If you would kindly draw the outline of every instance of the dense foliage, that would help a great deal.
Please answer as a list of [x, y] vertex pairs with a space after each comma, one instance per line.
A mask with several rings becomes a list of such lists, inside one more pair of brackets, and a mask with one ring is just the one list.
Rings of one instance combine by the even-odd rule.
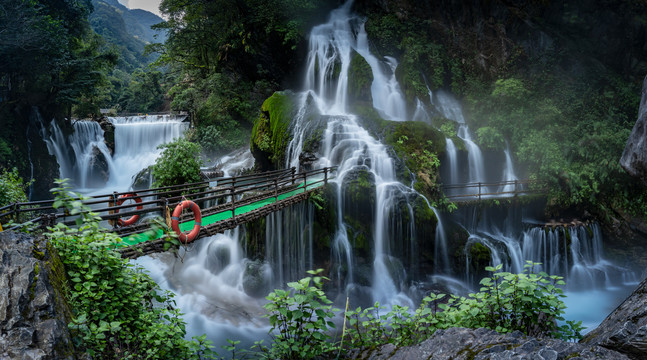
[[641, 81], [647, 70], [645, 48], [637, 45], [645, 42], [645, 4], [619, 0], [596, 4], [577, 2], [533, 2], [521, 4], [475, 3], [476, 12], [463, 12], [433, 3], [404, 0], [388, 0], [378, 3], [360, 0], [355, 2], [355, 9], [367, 15], [366, 29], [378, 53], [397, 57], [400, 62], [396, 74], [412, 107], [416, 99], [429, 99], [428, 89], [449, 89], [462, 100], [467, 121], [482, 148], [500, 150], [508, 146], [522, 166], [518, 174], [549, 183], [554, 212], [567, 208], [586, 209], [601, 218], [627, 212], [645, 218], [647, 214], [645, 187], [626, 175], [618, 163], [637, 114]]
[[159, 8], [168, 18], [167, 22], [156, 27], [168, 31], [168, 40], [163, 44], [155, 44], [150, 48], [159, 54], [158, 64], [168, 65], [176, 83], [169, 91], [172, 109], [189, 111], [197, 128], [193, 136], [209, 152], [224, 152], [245, 144], [249, 138], [248, 133], [263, 101], [290, 79], [294, 69], [299, 68], [302, 52], [298, 51], [304, 42], [304, 35], [315, 18], [325, 13], [320, 11], [328, 4], [326, 0], [295, 1], [291, 0], [254, 0], [236, 1], [228, 0], [188, 2], [179, 0], [163, 0]]
[[198, 182], [202, 180], [200, 171], [201, 161], [199, 156], [201, 151], [199, 144], [193, 143], [183, 138], [179, 138], [172, 142], [160, 146], [163, 152], [152, 167], [152, 175], [154, 179], [154, 186], [160, 187], [185, 184]]
[[28, 200], [25, 191], [29, 184], [25, 184], [23, 180], [19, 175], [17, 169], [13, 167], [12, 171], [4, 170], [0, 173], [0, 207], [19, 202], [27, 202]]
[[78, 216], [76, 227], [71, 228], [59, 223], [46, 234], [62, 259], [68, 281], [66, 292], [75, 319], [68, 325], [72, 332], [76, 350], [93, 358], [108, 359], [192, 359], [211, 358], [213, 354], [203, 337], [192, 342], [185, 340], [185, 325], [178, 310], [173, 307], [172, 294], [164, 291], [140, 268], [135, 267], [113, 249], [120, 240], [116, 235], [102, 230], [99, 225], [100, 218], [78, 199], [82, 196], [70, 192], [64, 181], [59, 183], [60, 187], [51, 189], [56, 196], [53, 207], [66, 209], [71, 216]]
[[94, 104], [100, 90], [100, 86], [105, 80], [105, 69], [115, 63], [116, 54], [102, 50], [102, 40], [89, 28], [88, 15], [92, 10], [92, 5], [88, 0], [72, 2], [46, 1], [9, 0], [3, 4], [0, 13], [0, 86], [5, 86], [6, 98], [23, 101], [32, 99], [44, 105], [56, 104], [66, 108], [70, 114], [72, 105], [87, 106]]
[[[321, 276], [305, 277], [297, 282], [288, 283], [289, 290], [278, 289], [272, 292], [266, 297], [269, 301], [265, 306], [271, 327], [270, 334], [274, 337], [271, 348], [260, 347], [265, 356], [272, 359], [278, 358], [283, 359], [307, 359], [317, 357], [331, 351], [335, 348], [331, 341], [330, 330], [335, 328], [335, 324], [331, 320], [334, 316], [335, 309], [330, 305], [332, 301], [328, 299], [322, 289], [324, 280], [329, 280]], [[318, 275], [323, 269], [307, 272], [312, 275]]]
[[165, 94], [167, 90], [165, 73], [163, 69], [154, 70], [147, 67], [156, 57], [145, 52], [146, 44], [157, 42], [163, 42], [165, 37], [163, 32], [153, 30], [150, 26], [163, 22], [157, 15], [140, 10], [131, 10], [122, 5], [115, 0], [93, 0], [94, 11], [89, 16], [90, 23], [95, 32], [102, 36], [109, 47], [119, 54], [119, 59], [114, 69], [108, 73], [104, 96], [97, 102], [101, 107], [114, 109], [118, 112], [141, 113], [160, 111], [164, 108]]

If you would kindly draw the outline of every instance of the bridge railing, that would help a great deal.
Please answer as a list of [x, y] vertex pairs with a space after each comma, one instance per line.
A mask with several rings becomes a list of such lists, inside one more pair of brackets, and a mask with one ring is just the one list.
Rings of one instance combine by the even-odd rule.
[[490, 198], [494, 198], [525, 195], [533, 193], [540, 193], [545, 191], [547, 184], [543, 181], [524, 179], [526, 180], [520, 180], [496, 182], [477, 182], [458, 184], [450, 184], [442, 186], [443, 192], [448, 199], [455, 201], [463, 201], [480, 200]]
[[[150, 227], [142, 218], [138, 223], [127, 226], [119, 226], [118, 219], [134, 216], [158, 215], [165, 216], [165, 212], [174, 209], [184, 198], [198, 203], [204, 216], [226, 210], [231, 210], [235, 218], [237, 209], [259, 199], [275, 197], [277, 201], [279, 196], [301, 187], [310, 190], [327, 182], [336, 168], [325, 168], [299, 173], [294, 168], [286, 169], [247, 175], [213, 179], [189, 184], [113, 193], [94, 196], [90, 199], [77, 199], [87, 205], [118, 233], [124, 236], [144, 231]], [[53, 207], [54, 200], [45, 200], [41, 201], [15, 203], [0, 208], [0, 224], [14, 223], [8, 229], [15, 230], [30, 223], [44, 228], [58, 222], [68, 225], [73, 225], [81, 215], [71, 215], [63, 209]], [[124, 200], [121, 205], [117, 205], [120, 200]], [[131, 195], [128, 199], [124, 195]]]

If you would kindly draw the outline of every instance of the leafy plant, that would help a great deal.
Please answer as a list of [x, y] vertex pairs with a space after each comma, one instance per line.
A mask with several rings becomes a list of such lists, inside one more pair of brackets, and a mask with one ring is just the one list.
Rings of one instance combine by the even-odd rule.
[[328, 331], [336, 326], [330, 319], [338, 309], [333, 309], [331, 305], [332, 301], [328, 299], [322, 289], [324, 280], [329, 280], [325, 277], [318, 276], [324, 269], [313, 270], [307, 272], [314, 277], [307, 277], [295, 282], [287, 283], [292, 290], [282, 290], [278, 289], [270, 293], [266, 298], [270, 302], [265, 305], [265, 309], [269, 312], [268, 317], [271, 327], [270, 333], [274, 338], [271, 348], [260, 347], [269, 358], [294, 359], [308, 359], [317, 357], [333, 351], [335, 347], [330, 343], [331, 337]]
[[24, 190], [32, 183], [30, 182], [25, 183], [21, 177], [19, 176], [17, 168], [13, 168], [11, 171], [3, 170], [0, 176], [0, 207], [19, 202], [27, 202], [28, 200]]
[[178, 310], [173, 307], [172, 294], [161, 290], [147, 274], [124, 259], [114, 250], [115, 244], [121, 241], [117, 235], [103, 231], [99, 226], [100, 218], [84, 203], [82, 196], [70, 192], [66, 182], [58, 180], [59, 187], [51, 189], [55, 196], [54, 208], [65, 208], [70, 215], [77, 216], [77, 227], [72, 228], [60, 223], [49, 229], [48, 237], [61, 257], [68, 280], [67, 299], [72, 308], [74, 319], [68, 326], [72, 331], [75, 348], [93, 358], [110, 359], [196, 359], [215, 358], [211, 346], [203, 337], [193, 341], [184, 340], [185, 325]]
[[200, 167], [202, 163], [199, 157], [201, 149], [200, 145], [193, 143], [181, 138], [169, 143], [158, 146], [161, 149], [165, 149], [152, 167], [152, 173], [155, 185], [160, 187], [199, 182], [201, 180]]

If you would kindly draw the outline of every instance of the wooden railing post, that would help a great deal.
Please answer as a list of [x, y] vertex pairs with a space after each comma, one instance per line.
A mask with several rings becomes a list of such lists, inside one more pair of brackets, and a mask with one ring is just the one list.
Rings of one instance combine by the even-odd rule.
[[231, 204], [232, 216], [232, 220], [233, 220], [235, 224], [236, 222], [235, 216], [236, 218], [235, 209], [235, 191], [236, 193], [235, 186], [235, 177], [236, 176], [232, 177], [232, 185], [230, 189], [231, 197]]
[[517, 189], [518, 184], [518, 180], [516, 178], [514, 181], [514, 195], [517, 196], [518, 194], [518, 187]]
[[295, 178], [296, 172], [296, 168], [294, 167], [291, 168], [291, 173], [292, 185], [294, 185], [296, 181], [296, 176]]
[[[110, 204], [108, 204], [110, 208], [114, 207], [116, 205], [117, 195], [116, 197], [117, 192], [115, 191], [114, 191], [110, 198], [109, 203]], [[108, 223], [114, 228], [116, 227], [117, 223], [118, 223], [116, 219], [111, 218], [111, 219], [108, 220]], [[109, 210], [109, 215], [111, 215], [115, 213], [115, 210]]]
[[279, 203], [278, 195], [278, 180], [276, 179], [274, 179], [274, 192], [275, 202], [274, 206], [275, 210], [278, 210], [278, 201]]
[[20, 224], [21, 223], [20, 218], [21, 220], [19, 209], [19, 205], [18, 203], [14, 203], [14, 212], [15, 216], [14, 216], [16, 223]]
[[480, 201], [481, 199], [481, 182], [479, 182], [478, 185], [478, 197]]
[[324, 170], [324, 184], [327, 184], [327, 179], [328, 181], [327, 175], [328, 167], [325, 167]]

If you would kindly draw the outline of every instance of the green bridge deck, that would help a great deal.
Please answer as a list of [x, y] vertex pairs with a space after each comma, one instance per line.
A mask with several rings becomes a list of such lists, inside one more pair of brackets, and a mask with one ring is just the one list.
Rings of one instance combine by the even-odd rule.
[[[149, 230], [143, 233], [126, 236], [122, 238], [122, 242], [117, 246], [125, 247], [143, 243], [143, 242], [160, 239], [165, 232], [161, 229], [156, 230]], [[245, 205], [236, 208], [235, 211], [236, 216], [242, 215], [272, 204], [277, 203], [277, 197], [273, 196]], [[201, 227], [210, 225], [233, 218], [233, 214], [232, 210], [224, 210], [224, 211], [202, 217]], [[303, 183], [297, 185], [297, 189], [289, 192], [278, 195], [278, 201], [286, 200], [291, 197], [314, 189], [324, 185], [324, 183], [315, 181], [314, 184], [308, 185], [304, 187]], [[182, 232], [189, 231], [195, 226], [195, 220], [191, 220], [179, 223], [179, 227]]]

